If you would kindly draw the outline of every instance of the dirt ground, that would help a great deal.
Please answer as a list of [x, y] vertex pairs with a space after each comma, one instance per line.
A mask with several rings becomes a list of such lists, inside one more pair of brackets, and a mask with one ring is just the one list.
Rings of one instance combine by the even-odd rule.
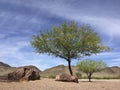
[[120, 80], [94, 80], [91, 82], [86, 81], [88, 80], [79, 80], [79, 83], [69, 82], [64, 82], [56, 81], [53, 79], [49, 79], [43, 78], [40, 80], [32, 81], [26, 82], [28, 81], [16, 82], [0, 82], [0, 90], [120, 90]]

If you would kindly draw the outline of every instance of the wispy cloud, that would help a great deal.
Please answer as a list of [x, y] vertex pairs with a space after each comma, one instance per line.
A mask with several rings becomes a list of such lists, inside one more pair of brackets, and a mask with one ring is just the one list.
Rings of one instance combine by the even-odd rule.
[[116, 52], [112, 51], [114, 52], [108, 52], [102, 53], [95, 55], [94, 55], [87, 57], [82, 58], [85, 59], [89, 58], [95, 60], [102, 60], [107, 63], [108, 66], [120, 66], [120, 52]]
[[110, 66], [120, 66], [120, 58], [114, 58], [116, 59], [111, 59], [107, 64]]
[[62, 64], [66, 65], [64, 60], [50, 56], [42, 54], [38, 55], [40, 54], [36, 54], [34, 49], [32, 47], [31, 49], [30, 43], [28, 39], [29, 38], [23, 37], [10, 37], [6, 39], [7, 40], [3, 39], [5, 40], [3, 44], [2, 42], [4, 41], [0, 41], [1, 45], [0, 43], [0, 61], [2, 61], [11, 65], [12, 66], [16, 67], [28, 65], [34, 65], [41, 69], [41, 70], [45, 70], [47, 68], [52, 67], [56, 65]]

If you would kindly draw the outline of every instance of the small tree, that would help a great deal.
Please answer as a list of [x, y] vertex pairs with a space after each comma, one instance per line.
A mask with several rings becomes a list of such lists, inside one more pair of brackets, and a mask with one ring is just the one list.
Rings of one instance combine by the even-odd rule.
[[82, 72], [86, 73], [87, 76], [89, 80], [90, 83], [91, 81], [91, 77], [95, 71], [96, 72], [97, 72], [105, 68], [106, 66], [106, 64], [102, 61], [98, 61], [92, 60], [86, 59], [88, 60], [83, 60], [78, 63], [77, 65], [79, 70], [84, 71]]
[[73, 73], [71, 67], [71, 61], [74, 59], [78, 58], [82, 56], [89, 56], [93, 54], [99, 53], [107, 50], [108, 48], [104, 46], [103, 45], [97, 33], [92, 30], [89, 26], [78, 26], [73, 22], [72, 22], [69, 24], [64, 23], [59, 27], [54, 27], [52, 30], [48, 31], [42, 31], [37, 35], [33, 36], [33, 42], [32, 40], [31, 45], [36, 48], [37, 53], [45, 53], [49, 55], [53, 55], [57, 57], [59, 57], [65, 59], [68, 63], [69, 70], [71, 75], [73, 75]]

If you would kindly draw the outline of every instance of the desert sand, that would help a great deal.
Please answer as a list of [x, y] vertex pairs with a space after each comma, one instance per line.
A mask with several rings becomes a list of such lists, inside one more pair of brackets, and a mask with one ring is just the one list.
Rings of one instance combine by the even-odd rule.
[[88, 80], [79, 80], [79, 83], [69, 82], [64, 82], [56, 81], [53, 79], [49, 79], [43, 78], [40, 80], [32, 81], [26, 82], [28, 81], [14, 82], [0, 82], [0, 90], [120, 90], [120, 80], [94, 80], [91, 82], [86, 81]]

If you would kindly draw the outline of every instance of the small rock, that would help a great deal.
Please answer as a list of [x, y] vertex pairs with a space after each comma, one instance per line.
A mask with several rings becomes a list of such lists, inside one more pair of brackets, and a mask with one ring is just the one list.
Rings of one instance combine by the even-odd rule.
[[74, 76], [72, 76], [66, 73], [62, 73], [62, 74], [56, 76], [56, 81], [63, 81], [70, 82], [74, 82], [78, 83], [78, 78]]

